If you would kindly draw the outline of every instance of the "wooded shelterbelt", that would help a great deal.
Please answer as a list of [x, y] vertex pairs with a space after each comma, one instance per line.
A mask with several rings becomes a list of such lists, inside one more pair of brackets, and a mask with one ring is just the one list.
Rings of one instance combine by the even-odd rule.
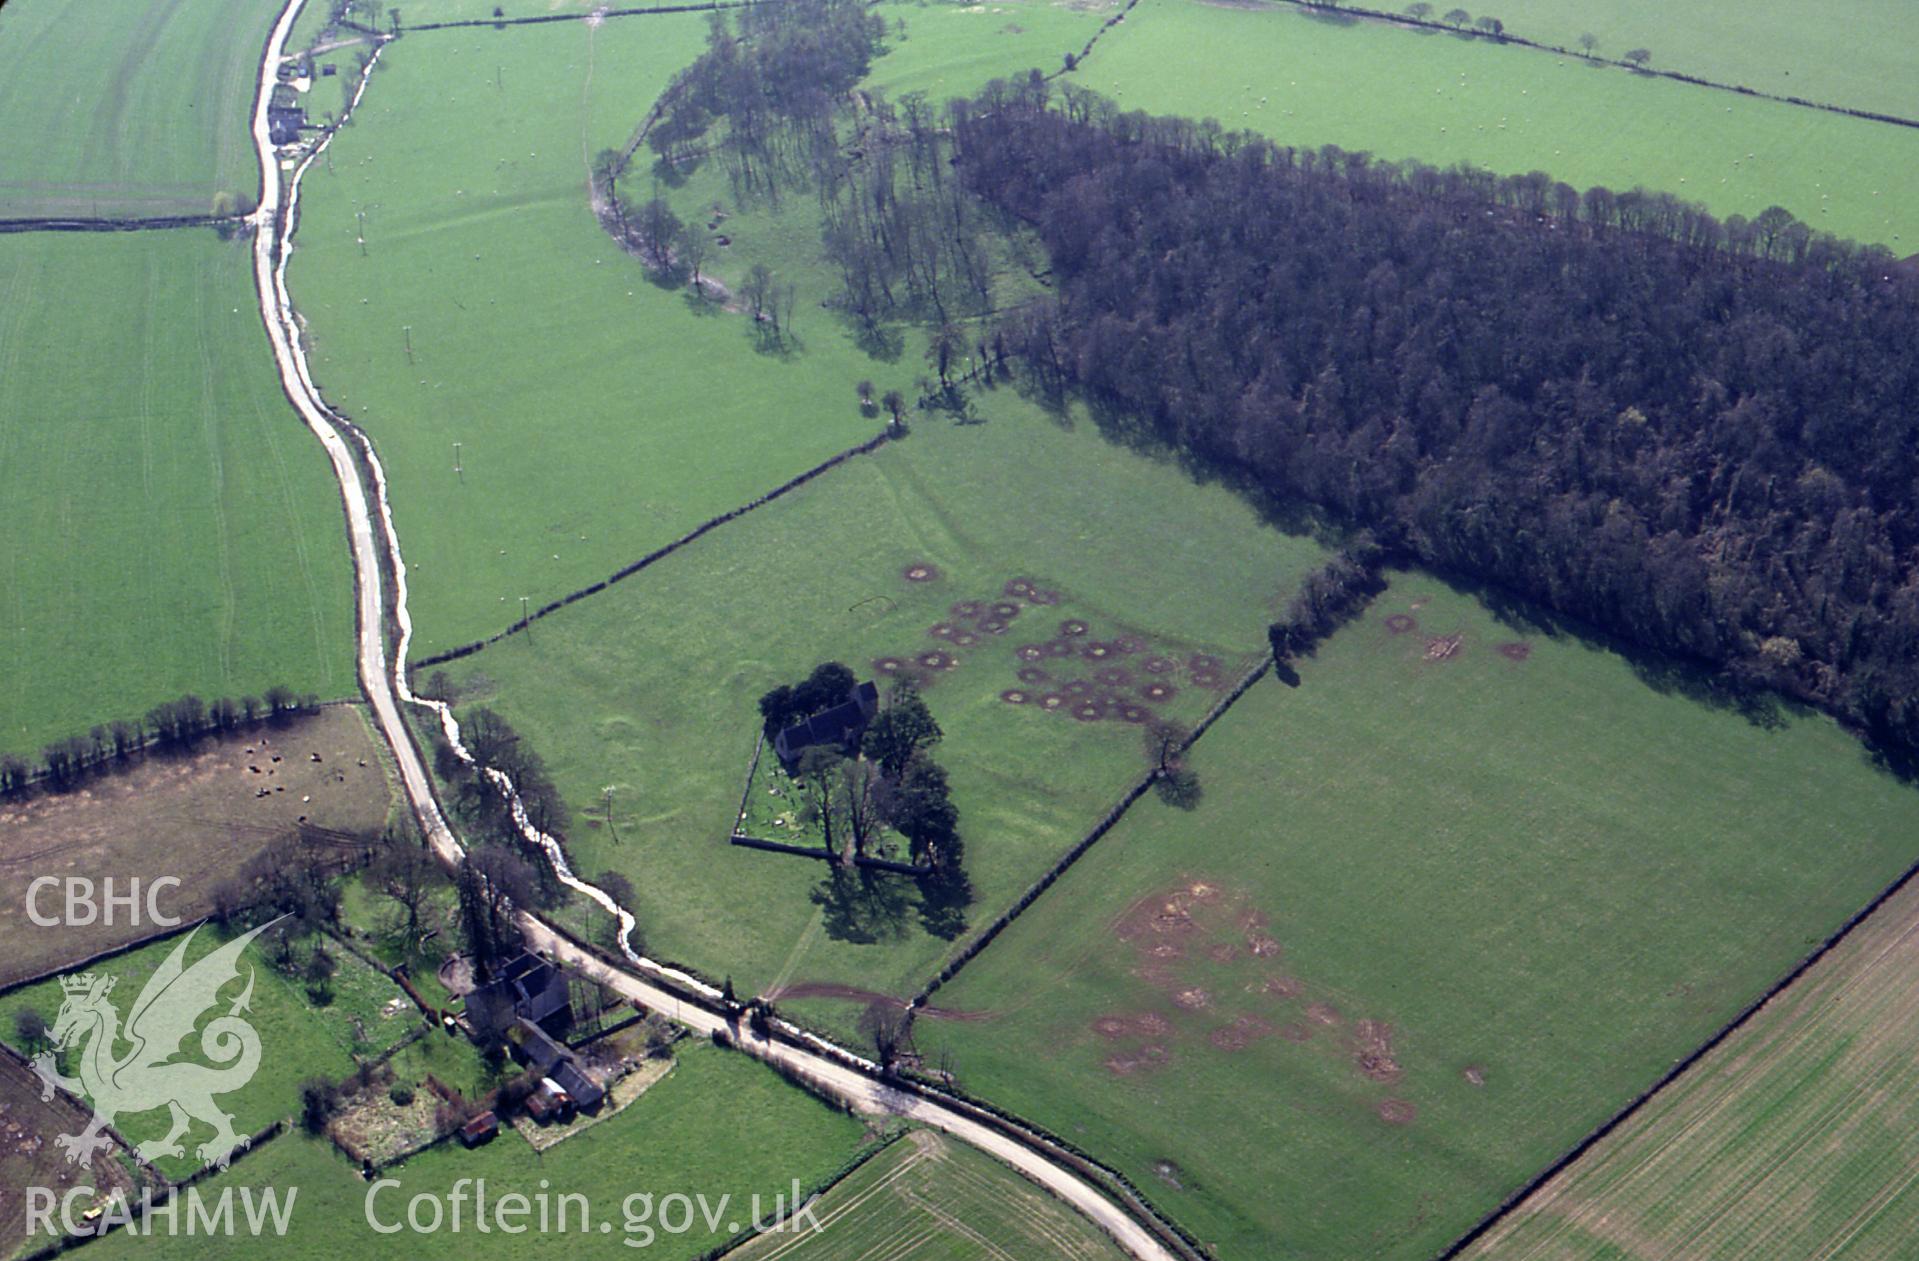
[[947, 107], [947, 142], [970, 190], [1040, 236], [1051, 257], [1056, 297], [1002, 318], [994, 346], [1043, 392], [1084, 396], [1108, 426], [1373, 531], [1392, 552], [1513, 592], [1652, 648], [1707, 663], [1859, 722], [1907, 751], [1919, 747], [1919, 357], [1919, 283], [1885, 251], [1818, 235], [1780, 209], [1722, 221], [1665, 193], [1575, 190], [1548, 177], [1375, 162], [1365, 154], [1284, 148], [1204, 122], [1130, 114], [1070, 86], [1058, 95], [1036, 77]]

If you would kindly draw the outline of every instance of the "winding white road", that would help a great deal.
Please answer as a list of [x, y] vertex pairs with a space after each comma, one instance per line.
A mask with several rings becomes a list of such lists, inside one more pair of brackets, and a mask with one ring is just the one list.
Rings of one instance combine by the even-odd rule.
[[[383, 467], [366, 435], [327, 407], [312, 381], [285, 280], [302, 177], [333, 137], [326, 135], [282, 181], [266, 113], [301, 0], [288, 0], [266, 43], [251, 129], [262, 175], [254, 238], [254, 271], [260, 308], [285, 392], [325, 450], [340, 488], [356, 575], [358, 674], [414, 815], [433, 850], [450, 866], [459, 864], [464, 852], [439, 806], [432, 781], [403, 718], [402, 703], [434, 709], [454, 750], [470, 761], [447, 706], [412, 695], [402, 669], [411, 632], [404, 565], [393, 523]], [[861, 1112], [901, 1116], [942, 1130], [993, 1155], [1088, 1216], [1140, 1261], [1179, 1261], [1179, 1255], [1036, 1136], [986, 1119], [967, 1106], [931, 1091], [879, 1082], [875, 1065], [806, 1032], [776, 1021], [777, 1041], [729, 1023], [717, 991], [697, 979], [640, 957], [622, 943], [630, 968], [615, 969], [528, 914], [522, 924], [534, 948], [705, 1035], [724, 1028], [742, 1049], [797, 1074]], [[513, 801], [515, 818], [530, 841], [543, 847], [564, 881], [609, 910], [630, 931], [633, 917], [600, 890], [574, 878], [556, 841], [530, 825], [508, 778], [493, 768], [482, 768]], [[395, 583], [391, 611], [399, 633], [391, 656], [385, 634], [385, 574]], [[358, 84], [348, 114], [366, 88], [370, 73]]]

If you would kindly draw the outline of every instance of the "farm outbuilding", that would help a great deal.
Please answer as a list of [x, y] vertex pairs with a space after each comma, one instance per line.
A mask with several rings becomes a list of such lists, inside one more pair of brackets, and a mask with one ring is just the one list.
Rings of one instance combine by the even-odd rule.
[[269, 140], [276, 146], [298, 143], [302, 129], [307, 125], [303, 108], [286, 106], [269, 106], [268, 111]]

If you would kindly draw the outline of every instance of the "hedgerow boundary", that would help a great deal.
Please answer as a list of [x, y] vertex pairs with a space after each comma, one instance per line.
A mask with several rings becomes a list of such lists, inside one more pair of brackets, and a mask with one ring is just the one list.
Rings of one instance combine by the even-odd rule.
[[1919, 877], [1917, 860], [1781, 977], [1716, 1031], [1704, 1043], [1671, 1066], [1658, 1079], [1584, 1137], [1558, 1159], [1517, 1189], [1438, 1255], [1438, 1261], [1452, 1261], [1542, 1187], [1581, 1158], [1645, 1107], [1649, 1102], [1745, 1026], [1768, 1004], [1785, 992], [1887, 902]]
[[1408, 14], [1313, 0], [1283, 0], [1287, 4], [1316, 16], [1350, 16], [1418, 28], [1578, 58], [1592, 64], [1609, 65], [1649, 77], [1656, 77], [1744, 96], [1908, 128], [1919, 128], [1919, 120], [1750, 88], [1744, 85], [1725, 83], [1680, 71], [1655, 68], [1515, 35], [1503, 30], [1496, 33], [1471, 28], [1455, 27], [1435, 18], [1417, 18]]
[[0, 218], [0, 234], [39, 232], [124, 232], [205, 227], [237, 231], [248, 224], [248, 216], [236, 214], [220, 215], [207, 214], [132, 218], [88, 217], [36, 217]]
[[891, 439], [891, 433], [884, 431], [872, 439], [842, 451], [750, 501], [707, 520], [687, 533], [614, 572], [606, 578], [548, 603], [493, 635], [409, 663], [406, 668], [412, 671], [462, 658], [528, 629], [531, 624], [585, 597], [596, 594], [668, 557], [715, 529], [775, 500], [856, 457], [872, 454]]

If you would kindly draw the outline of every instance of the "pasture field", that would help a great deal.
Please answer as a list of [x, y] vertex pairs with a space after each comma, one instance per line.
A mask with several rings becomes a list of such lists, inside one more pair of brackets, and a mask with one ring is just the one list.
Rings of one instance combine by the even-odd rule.
[[[689, 1261], [729, 1237], [728, 1223], [747, 1224], [756, 1194], [768, 1219], [774, 1214], [774, 1197], [814, 1187], [852, 1156], [863, 1138], [862, 1124], [825, 1107], [743, 1056], [696, 1045], [681, 1050], [675, 1070], [618, 1115], [538, 1154], [510, 1128], [473, 1152], [449, 1143], [422, 1154], [385, 1174], [400, 1184], [377, 1190], [371, 1210], [383, 1224], [401, 1223], [402, 1234], [377, 1235], [366, 1220], [370, 1184], [326, 1143], [290, 1133], [200, 1188], [215, 1197], [223, 1186], [300, 1188], [285, 1238], [153, 1236], [134, 1240], [123, 1231], [94, 1245], [103, 1257], [296, 1260], [391, 1255], [397, 1241], [407, 1255], [427, 1259], [525, 1257], [529, 1236], [474, 1229], [469, 1198], [463, 1229], [420, 1234], [404, 1228], [408, 1200], [422, 1193], [443, 1199], [459, 1178], [485, 1179], [489, 1199], [511, 1192], [551, 1197], [557, 1228], [559, 1195], [586, 1195], [594, 1221], [582, 1229], [577, 1208], [568, 1208], [564, 1244], [570, 1256], [641, 1257]], [[656, 1210], [628, 1228], [627, 1197], [645, 1194], [653, 1205], [672, 1194], [704, 1195], [722, 1227], [712, 1232], [695, 1210], [695, 1230], [674, 1234], [663, 1230]], [[645, 1206], [634, 1200], [630, 1211], [639, 1219]]]
[[[1105, 443], [1086, 424], [1070, 432], [1006, 389], [979, 396], [977, 425], [920, 414], [911, 434], [731, 523], [645, 571], [445, 669], [461, 705], [494, 705], [545, 759], [576, 816], [568, 844], [582, 873], [619, 869], [632, 878], [649, 949], [755, 992], [820, 981], [904, 994], [953, 946], [921, 929], [913, 885], [883, 879], [884, 899], [851, 898], [823, 884], [824, 863], [728, 846], [765, 690], [835, 658], [884, 683], [889, 666], [927, 677], [926, 702], [947, 736], [935, 755], [950, 773], [976, 895], [973, 924], [1004, 906], [1088, 829], [1145, 767], [1141, 729], [1123, 720], [1076, 721], [1071, 711], [1100, 692], [1125, 693], [1131, 706], [1192, 722], [1264, 651], [1266, 626], [1322, 554], [1316, 543], [1269, 528], [1231, 491], [1194, 485], [1183, 471]], [[995, 635], [967, 605], [1003, 605], [1011, 620]], [[1053, 604], [1006, 594], [1007, 583], [1025, 577]], [[1113, 646], [1129, 638], [1140, 651], [1076, 655], [1072, 644]], [[1065, 621], [1083, 622], [1084, 635], [1061, 635]], [[1115, 668], [1125, 677], [1111, 686], [1097, 676]]]
[[734, 1254], [739, 1261], [971, 1261], [981, 1258], [1048, 1258], [1054, 1261], [1122, 1261], [1125, 1255], [1089, 1221], [982, 1153], [930, 1131], [912, 1131], [831, 1189], [811, 1211], [822, 1230], [761, 1236]]
[[[0, 882], [21, 894], [0, 902], [0, 938], [9, 944], [0, 962], [0, 987], [132, 941], [155, 930], [146, 922], [130, 923], [122, 910], [111, 924], [40, 926], [29, 921], [24, 892], [39, 877], [115, 880], [117, 892], [126, 893], [128, 880], [174, 876], [180, 883], [159, 895], [160, 912], [190, 922], [212, 911], [214, 889], [257, 855], [298, 832], [302, 824], [376, 839], [389, 820], [393, 797], [381, 750], [361, 708], [336, 705], [316, 715], [204, 741], [195, 753], [181, 756], [155, 754], [119, 773], [100, 776], [76, 792], [0, 802]], [[57, 886], [39, 895], [41, 916], [61, 915], [61, 891]]]
[[[247, 1135], [298, 1111], [300, 1083], [321, 1074], [338, 1081], [354, 1070], [356, 1056], [372, 1056], [394, 1043], [417, 1023], [418, 1012], [385, 975], [328, 941], [338, 967], [331, 983], [333, 998], [324, 1006], [315, 1005], [301, 980], [288, 977], [273, 964], [263, 934], [243, 955], [238, 976], [223, 989], [221, 1011], [246, 986], [249, 969], [254, 977], [247, 1018], [259, 1035], [262, 1053], [258, 1072], [243, 1086], [219, 1100], [234, 1117], [235, 1131]], [[110, 1000], [123, 1020], [146, 982], [182, 939], [178, 936], [157, 941], [103, 963], [94, 971], [117, 978]], [[0, 1036], [21, 1052], [13, 1019], [21, 1009], [36, 1009], [51, 1028], [64, 998], [59, 977], [11, 991], [0, 999]], [[131, 1144], [164, 1137], [169, 1126], [166, 1109], [118, 1117], [115, 1125]], [[207, 1126], [198, 1122], [182, 1141], [186, 1153], [153, 1162], [165, 1176], [177, 1180], [202, 1166], [194, 1149], [211, 1135]], [[209, 923], [194, 930], [185, 961], [190, 965], [232, 937]], [[63, 1071], [74, 1077], [79, 1057], [90, 1052], [96, 1033], [68, 1052]], [[187, 1062], [209, 1063], [196, 1035], [186, 1038], [180, 1056]], [[310, 946], [301, 944], [295, 960], [303, 962]]]
[[[302, 224], [290, 282], [309, 326], [315, 372], [330, 399], [368, 428], [386, 461], [409, 568], [418, 656], [484, 636], [517, 619], [522, 595], [536, 606], [589, 583], [879, 430], [856, 409], [852, 385], [863, 376], [908, 389], [919, 362], [885, 365], [866, 358], [824, 312], [798, 313], [803, 349], [781, 356], [755, 354], [747, 320], [718, 313], [695, 319], [682, 292], [657, 288], [599, 227], [587, 204], [587, 164], [597, 151], [622, 144], [672, 74], [698, 56], [705, 27], [699, 13], [488, 30], [422, 33], [390, 46], [354, 120], [304, 186]], [[366, 212], [367, 255], [356, 244], [357, 212]]]
[[1263, 680], [1198, 744], [1193, 761], [1206, 795], [1193, 815], [1138, 807], [933, 1001], [980, 1018], [918, 1024], [921, 1052], [952, 1054], [962, 1086], [1100, 1153], [1224, 1257], [1429, 1257], [1703, 1041], [1910, 862], [1919, 801], [1828, 720], [1770, 712], [1757, 721], [1686, 695], [1687, 679], [1566, 634], [1509, 622], [1423, 573], [1403, 573], [1367, 614], [1299, 666], [1300, 687]]
[[1528, 1199], [1465, 1254], [1476, 1261], [1678, 1256], [1707, 1258], [1836, 1256], [1890, 1259], [1909, 1255], [1919, 1224], [1913, 1174], [1919, 1163], [1914, 1023], [1919, 889], [1908, 887], [1886, 902], [1852, 934], [1740, 1030], [1653, 1099], [1643, 1110]]
[[209, 213], [220, 191], [255, 201], [259, 176], [247, 129], [260, 55], [277, 8], [244, 0], [156, 0], [107, 15], [83, 0], [14, 0], [0, 8], [0, 176], [0, 217], [76, 216], [111, 217]]
[[1616, 58], [1641, 46], [1653, 53], [1651, 65], [1771, 93], [1910, 118], [1919, 115], [1919, 66], [1911, 36], [1911, 8], [1897, 0], [1845, 0], [1815, 9], [1779, 0], [1733, 5], [1712, 3], [1672, 5], [1643, 0], [1496, 0], [1482, 9], [1502, 19], [1512, 34], [1577, 50], [1583, 33], [1597, 37], [1596, 54]]
[[354, 689], [350, 568], [338, 498], [324, 455], [284, 400], [260, 326], [244, 243], [218, 241], [210, 230], [134, 234], [34, 234], [0, 237], [0, 498], [10, 509], [7, 558], [0, 568], [0, 657], [12, 663], [0, 750], [35, 754], [42, 745], [194, 691], [206, 698], [259, 693], [274, 685], [336, 697]]
[[906, 38], [889, 37], [889, 51], [875, 63], [863, 84], [895, 98], [909, 91], [923, 91], [933, 103], [972, 94], [993, 79], [1011, 77], [1033, 68], [1050, 73], [1062, 67], [1064, 53], [1077, 54], [1119, 4], [1114, 0], [1009, 0], [978, 4], [947, 2], [925, 5], [892, 1], [876, 5], [874, 11], [893, 24], [907, 23]]
[[1752, 216], [1777, 203], [1819, 231], [1886, 245], [1901, 257], [1919, 251], [1919, 131], [1721, 92], [1519, 47], [1359, 20], [1328, 21], [1297, 10], [1235, 7], [1192, 0], [1150, 0], [1131, 12], [1069, 80], [1147, 112], [1217, 118], [1225, 128], [1255, 130], [1284, 145], [1328, 146], [1443, 166], [1464, 161], [1506, 174], [1540, 170], [1574, 186], [1651, 187], [1703, 204], [1719, 216]]

